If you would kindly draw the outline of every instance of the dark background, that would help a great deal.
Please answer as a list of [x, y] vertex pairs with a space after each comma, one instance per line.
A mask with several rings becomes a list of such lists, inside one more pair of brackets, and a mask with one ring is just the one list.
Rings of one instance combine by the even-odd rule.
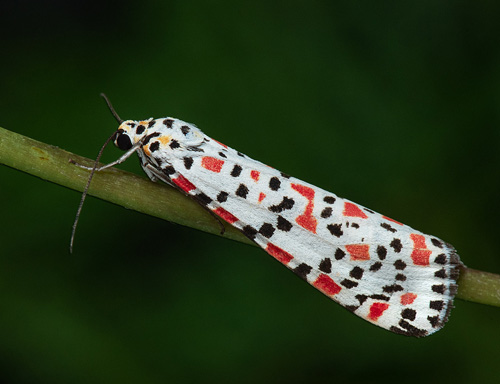
[[[500, 273], [498, 246], [500, 103], [500, 35], [498, 2], [430, 1], [412, 2], [309, 2], [137, 1], [22, 1], [1, 5], [0, 126], [93, 159], [116, 124], [98, 93], [106, 91], [123, 119], [175, 116], [197, 124], [205, 133], [261, 161], [454, 244], [468, 267]], [[499, 379], [500, 309], [458, 300], [447, 327], [429, 338], [413, 339], [395, 335], [362, 321], [308, 286], [259, 249], [181, 227], [90, 198], [84, 208], [73, 256], [68, 254], [69, 237], [80, 194], [6, 167], [0, 167], [0, 380], [11, 383], [210, 382], [407, 382], [491, 382]], [[105, 163], [116, 159], [121, 151], [110, 147], [104, 156]], [[120, 167], [141, 174], [134, 157]]]

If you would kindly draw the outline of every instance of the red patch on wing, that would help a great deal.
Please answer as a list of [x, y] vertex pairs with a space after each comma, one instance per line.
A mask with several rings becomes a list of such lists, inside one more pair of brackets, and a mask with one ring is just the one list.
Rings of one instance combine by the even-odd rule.
[[314, 206], [314, 199], [315, 191], [311, 188], [303, 185], [291, 183], [291, 187], [307, 199], [308, 203], [305, 209], [304, 213], [296, 218], [296, 222], [301, 226], [312, 233], [316, 233], [317, 221], [315, 217], [313, 217], [312, 213]]
[[261, 192], [259, 195], [258, 202], [260, 203], [266, 196], [265, 194]]
[[352, 261], [353, 260], [368, 260], [370, 259], [369, 252], [369, 245], [367, 244], [351, 244], [349, 245], [345, 245], [346, 249], [350, 255]]
[[414, 244], [414, 248], [411, 255], [412, 260], [415, 265], [420, 265], [424, 266], [429, 265], [429, 257], [432, 252], [427, 247], [425, 243], [425, 236], [418, 234], [410, 234], [410, 237]]
[[402, 223], [390, 218], [386, 216], [382, 216], [383, 218], [387, 220], [395, 223], [400, 225], [404, 225]]
[[266, 248], [266, 252], [282, 263], [286, 265], [287, 264], [293, 259], [293, 256], [282, 249], [278, 247], [271, 243], [268, 243]]
[[417, 297], [417, 295], [413, 293], [406, 293], [402, 295], [401, 294], [400, 301], [402, 305], [407, 305], [412, 304]]
[[201, 164], [204, 168], [213, 172], [219, 173], [225, 161], [212, 157], [207, 156], [202, 158]]
[[368, 318], [373, 321], [377, 321], [380, 316], [382, 316], [383, 312], [389, 308], [389, 303], [375, 302], [370, 307], [369, 311]]
[[353, 217], [357, 217], [365, 219], [369, 218], [368, 217], [358, 206], [353, 203], [348, 202], [344, 202], [344, 209], [343, 214], [344, 216]]
[[216, 142], [225, 148], [227, 148], [227, 145], [224, 144], [214, 139], [211, 139]]
[[251, 178], [256, 181], [258, 181], [260, 176], [260, 172], [255, 170], [252, 170], [250, 173]]
[[212, 211], [215, 213], [223, 219], [229, 223], [232, 224], [237, 221], [240, 220], [232, 214], [226, 210], [220, 207]]
[[196, 189], [195, 185], [194, 185], [182, 175], [180, 175], [176, 178], [172, 179], [173, 182], [184, 191], [188, 193], [189, 192], [192, 190]]
[[324, 274], [320, 274], [317, 279], [313, 282], [313, 286], [315, 287], [327, 295], [332, 296], [339, 293], [340, 292], [342, 288], [337, 284], [328, 276]]

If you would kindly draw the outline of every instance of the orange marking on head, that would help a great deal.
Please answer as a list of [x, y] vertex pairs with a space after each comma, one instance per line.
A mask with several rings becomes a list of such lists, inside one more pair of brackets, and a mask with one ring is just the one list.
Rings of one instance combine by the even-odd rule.
[[149, 149], [149, 143], [148, 145], [143, 147], [143, 150], [146, 155], [147, 156], [151, 156], [151, 153]]
[[159, 136], [157, 140], [160, 141], [160, 142], [162, 145], [166, 145], [170, 142], [171, 138], [170, 136], [166, 135], [161, 135], [163, 136]]

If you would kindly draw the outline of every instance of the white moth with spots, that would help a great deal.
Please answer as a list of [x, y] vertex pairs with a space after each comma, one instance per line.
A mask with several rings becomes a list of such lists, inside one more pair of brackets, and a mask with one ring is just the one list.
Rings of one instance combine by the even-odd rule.
[[180, 190], [241, 231], [276, 259], [327, 296], [367, 321], [396, 333], [419, 337], [428, 335], [442, 328], [448, 317], [457, 288], [456, 282], [461, 264], [458, 256], [452, 246], [435, 237], [424, 234], [385, 216], [267, 166], [207, 136], [195, 126], [175, 118], [148, 119], [143, 121], [122, 120], [112, 111], [121, 124], [113, 138], [115, 145], [126, 152], [121, 158], [97, 171], [122, 162], [135, 152], [139, 155], [142, 167], [152, 181], [160, 180]]

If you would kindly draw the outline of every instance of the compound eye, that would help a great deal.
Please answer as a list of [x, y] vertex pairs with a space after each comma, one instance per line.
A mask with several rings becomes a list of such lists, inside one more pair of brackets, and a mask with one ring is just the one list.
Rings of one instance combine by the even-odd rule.
[[132, 147], [132, 143], [129, 136], [128, 135], [123, 133], [119, 133], [117, 137], [115, 142], [118, 148], [122, 150], [127, 150], [131, 148]]

